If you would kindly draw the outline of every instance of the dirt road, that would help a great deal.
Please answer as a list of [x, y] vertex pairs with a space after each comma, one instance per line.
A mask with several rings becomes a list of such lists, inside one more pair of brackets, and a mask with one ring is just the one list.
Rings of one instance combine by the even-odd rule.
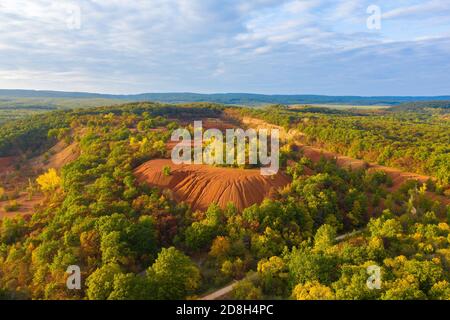
[[231, 284], [210, 294], [207, 295], [197, 300], [217, 300], [226, 296], [232, 292], [235, 286], [238, 282], [236, 281]]

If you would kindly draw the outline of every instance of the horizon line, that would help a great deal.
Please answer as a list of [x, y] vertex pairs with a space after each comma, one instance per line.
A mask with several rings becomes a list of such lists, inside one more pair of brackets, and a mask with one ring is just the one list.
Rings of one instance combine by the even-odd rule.
[[400, 97], [417, 98], [450, 97], [450, 93], [446, 94], [432, 95], [369, 95], [347, 94], [340, 94], [336, 95], [328, 94], [299, 93], [266, 93], [244, 92], [214, 92], [210, 93], [189, 91], [163, 91], [132, 93], [108, 93], [85, 91], [69, 91], [49, 89], [17, 89], [19, 88], [10, 89], [0, 88], [0, 91], [12, 91], [47, 92], [77, 94], [105, 95], [108, 96], [137, 96], [149, 94], [185, 94], [208, 95], [228, 95], [237, 94], [248, 95], [271, 96], [309, 96], [332, 97], [348, 97], [371, 98], [402, 98]]

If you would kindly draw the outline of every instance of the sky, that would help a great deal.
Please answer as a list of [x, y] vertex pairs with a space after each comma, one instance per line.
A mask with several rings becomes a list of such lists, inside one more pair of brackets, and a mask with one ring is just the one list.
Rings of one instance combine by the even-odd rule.
[[450, 95], [450, 0], [221, 0], [79, 0], [0, 0], [0, 88], [78, 91], [121, 94], [152, 92], [188, 92], [209, 93], [242, 92], [273, 94], [379, 95]]

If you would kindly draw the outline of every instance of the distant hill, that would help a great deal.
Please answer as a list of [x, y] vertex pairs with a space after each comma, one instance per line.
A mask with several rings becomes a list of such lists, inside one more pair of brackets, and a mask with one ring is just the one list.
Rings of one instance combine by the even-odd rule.
[[118, 95], [78, 92], [43, 91], [27, 90], [0, 90], [0, 99], [3, 97], [26, 98], [52, 98], [75, 99], [108, 99], [132, 101], [153, 101], [169, 103], [190, 102], [212, 102], [224, 104], [252, 105], [269, 104], [329, 104], [352, 105], [398, 105], [403, 103], [423, 101], [441, 101], [445, 100], [450, 101], [450, 96], [424, 97], [417, 97], [407, 96], [399, 97], [387, 96], [383, 97], [341, 96], [305, 95], [271, 95], [240, 93], [209, 94], [187, 93], [146, 93], [134, 95]]
[[432, 101], [419, 101], [403, 103], [399, 105], [390, 108], [390, 110], [397, 111], [419, 111], [429, 109], [442, 109], [448, 111], [450, 111], [450, 100], [444, 100], [442, 101], [434, 100]]

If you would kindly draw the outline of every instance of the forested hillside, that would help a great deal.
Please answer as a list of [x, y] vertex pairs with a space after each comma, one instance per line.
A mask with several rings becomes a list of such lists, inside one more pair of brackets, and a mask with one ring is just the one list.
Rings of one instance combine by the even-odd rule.
[[391, 108], [391, 110], [396, 111], [423, 111], [433, 109], [441, 110], [445, 112], [448, 112], [450, 108], [450, 101], [414, 101], [416, 102], [411, 102], [403, 103], [397, 106]]
[[[261, 203], [239, 210], [231, 203], [224, 208], [212, 203], [207, 210], [193, 211], [188, 204], [175, 202], [170, 190], [160, 190], [138, 182], [133, 170], [149, 160], [169, 157], [167, 144], [172, 131], [195, 119], [220, 118], [225, 108], [221, 105], [201, 104], [178, 106], [147, 103], [135, 103], [126, 105], [74, 111], [58, 111], [3, 124], [0, 133], [0, 157], [21, 155], [23, 163], [61, 139], [76, 144], [80, 149], [79, 156], [59, 170], [49, 170], [30, 181], [31, 187], [24, 192], [39, 192], [43, 199], [30, 214], [0, 219], [0, 297], [8, 299], [179, 299], [199, 297], [234, 280], [242, 280], [231, 295], [238, 299], [282, 298], [287, 299], [450, 299], [450, 207], [428, 196], [428, 190], [443, 191], [448, 178], [448, 123], [438, 121], [431, 116], [361, 116], [292, 112], [278, 108], [260, 111], [236, 109], [243, 114], [261, 117], [271, 122], [303, 130], [311, 141], [362, 157], [413, 166], [422, 170], [440, 168], [439, 182], [426, 185], [411, 180], [396, 191], [390, 191], [391, 179], [384, 173], [339, 168], [335, 162], [323, 159], [313, 162], [288, 144], [283, 146], [283, 171], [293, 181], [285, 188], [276, 190]], [[383, 285], [381, 290], [368, 290], [366, 268], [377, 264], [382, 269]], [[82, 273], [82, 290], [67, 290], [67, 268], [78, 264]], [[355, 230], [360, 231], [345, 238], [336, 237]], [[395, 162], [406, 155], [415, 161]], [[162, 174], [170, 176], [172, 172], [163, 169]]]

